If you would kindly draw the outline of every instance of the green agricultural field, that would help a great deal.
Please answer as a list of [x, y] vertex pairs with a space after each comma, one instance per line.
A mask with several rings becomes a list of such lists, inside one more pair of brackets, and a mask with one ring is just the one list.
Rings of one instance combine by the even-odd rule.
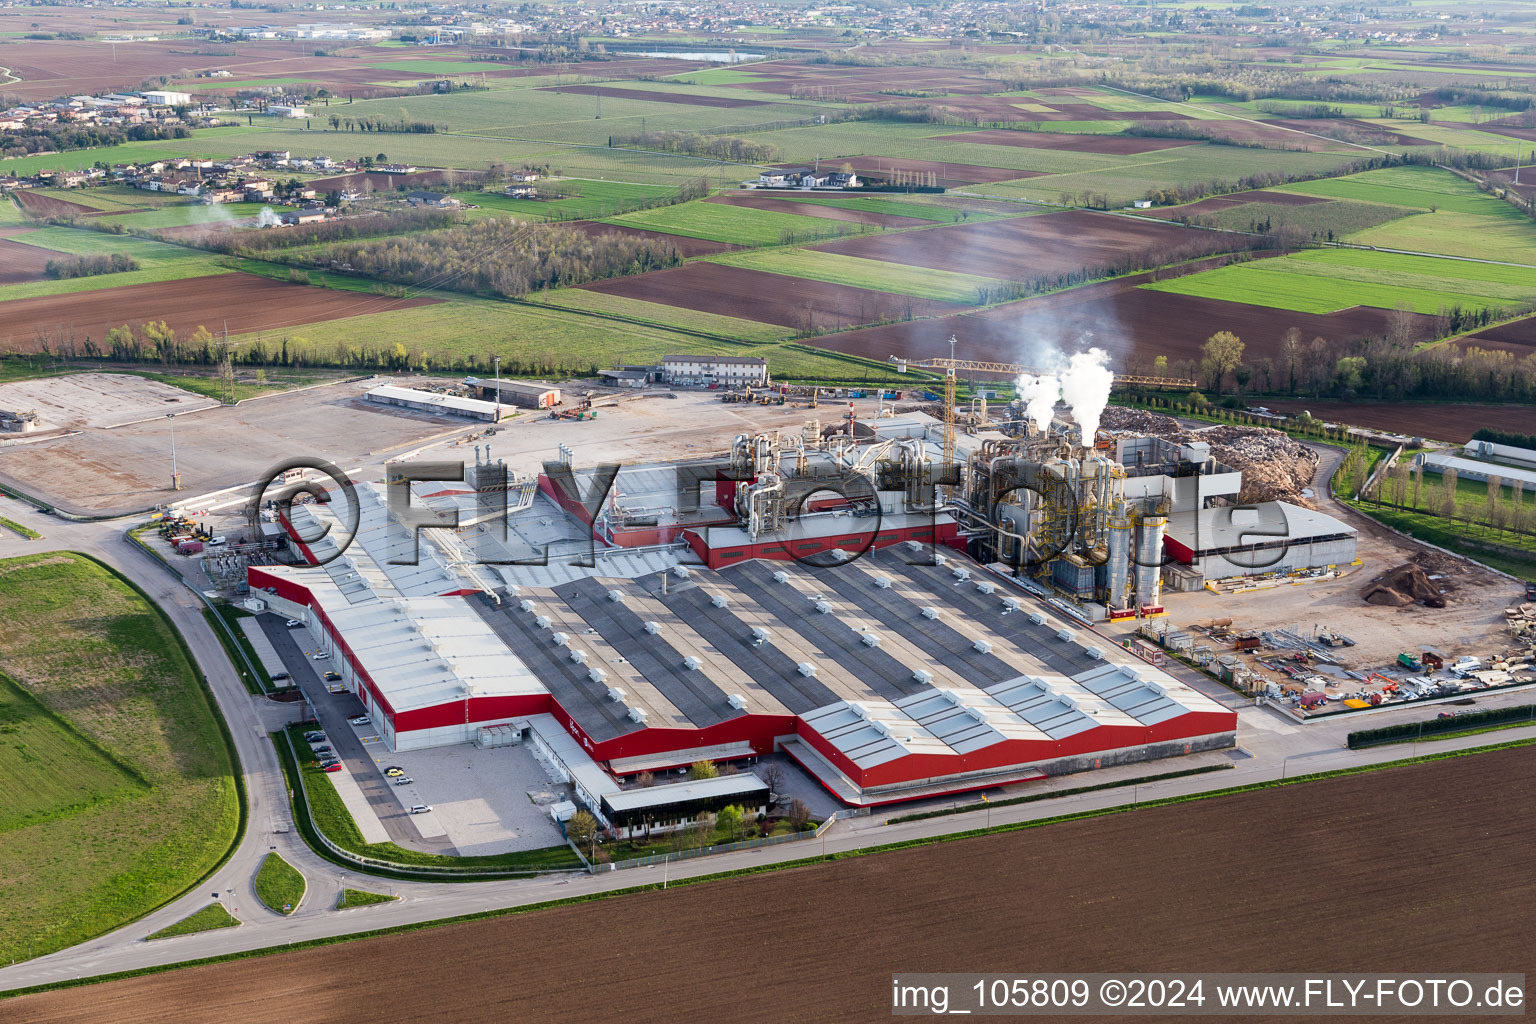
[[539, 293], [531, 298], [535, 301], [558, 308], [596, 312], [636, 319], [662, 327], [704, 332], [740, 341], [771, 342], [789, 337], [792, 332], [790, 328], [659, 303], [655, 303], [581, 288], [564, 288]]
[[774, 249], [757, 252], [728, 253], [708, 258], [713, 262], [789, 276], [953, 302], [977, 303], [979, 288], [1003, 286], [1004, 282], [994, 279], [806, 249]]
[[556, 200], [535, 200], [512, 198], [501, 193], [469, 192], [453, 193], [461, 201], [486, 208], [538, 219], [599, 219], [620, 213], [672, 194], [676, 190], [662, 185], [580, 179], [561, 179], [539, 183], [543, 187], [570, 194]]
[[460, 74], [473, 72], [478, 73], [498, 69], [501, 65], [490, 62], [439, 60], [400, 60], [396, 61], [369, 61], [366, 66], [378, 69], [411, 73], [418, 73], [423, 76]]
[[7, 781], [0, 833], [0, 963], [73, 945], [141, 916], [192, 886], [221, 860], [236, 838], [241, 810], [230, 747], [211, 703], [171, 626], [163, 615], [120, 578], [81, 555], [50, 553], [0, 561], [0, 671], [15, 682], [1, 697], [0, 778]]
[[241, 922], [232, 916], [221, 903], [212, 903], [182, 920], [146, 937], [150, 939], [158, 939], [167, 938], [228, 927], [238, 926]]
[[1325, 249], [1238, 264], [1171, 280], [1143, 285], [1147, 289], [1319, 314], [1362, 305], [1391, 309], [1401, 307], [1432, 315], [1457, 305], [1464, 309], [1509, 308], [1536, 300], [1536, 269], [1503, 266], [1372, 251]]
[[60, 280], [48, 280], [0, 286], [0, 301], [46, 295], [69, 294], [106, 288], [184, 279], [228, 272], [216, 254], [125, 235], [118, 235], [65, 227], [47, 227], [9, 238], [13, 242], [36, 246], [63, 254], [84, 256], [122, 253], [132, 257], [141, 265], [139, 270]]
[[[1292, 205], [1265, 203], [1250, 203], [1227, 209], [1193, 215], [1192, 223], [1245, 231], [1262, 231], [1267, 226], [1271, 232], [1289, 228], [1305, 231], [1313, 239], [1330, 241], [1341, 239], [1364, 241], [1361, 233], [1399, 219], [1415, 217], [1419, 212], [1408, 208], [1348, 200], [1333, 200], [1323, 203]], [[1444, 251], [1419, 245], [1422, 251]]]
[[111, 217], [113, 223], [120, 223], [126, 227], [149, 229], [223, 223], [231, 219], [243, 219], [257, 216], [268, 204], [260, 203], [239, 202], [216, 205], [196, 204], [166, 206], [139, 213], [126, 213]]
[[1437, 168], [1413, 166], [1387, 168], [1336, 178], [1290, 184], [1278, 187], [1278, 191], [1314, 196], [1372, 202], [1427, 211], [1434, 209], [1470, 214], [1485, 214], [1497, 207], [1508, 209], [1506, 204], [1483, 193], [1473, 184]]
[[695, 201], [687, 203], [641, 211], [606, 219], [605, 222], [746, 246], [777, 245], [789, 240], [804, 242], [858, 233], [859, 225], [806, 216]]

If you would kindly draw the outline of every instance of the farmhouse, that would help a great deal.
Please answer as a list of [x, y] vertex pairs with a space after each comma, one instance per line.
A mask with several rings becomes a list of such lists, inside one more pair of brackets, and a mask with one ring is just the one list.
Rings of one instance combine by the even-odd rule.
[[444, 209], [456, 208], [462, 205], [461, 201], [451, 196], [441, 193], [419, 190], [408, 193], [406, 199], [412, 207], [426, 207]]

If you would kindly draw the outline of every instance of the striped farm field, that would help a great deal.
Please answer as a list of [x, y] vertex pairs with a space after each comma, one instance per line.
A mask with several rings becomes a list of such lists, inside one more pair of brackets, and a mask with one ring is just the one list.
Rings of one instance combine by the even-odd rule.
[[818, 239], [829, 239], [856, 232], [858, 225], [806, 216], [702, 202], [690, 202], [631, 213], [607, 219], [609, 223], [745, 246], [760, 246]]
[[1387, 168], [1336, 178], [1287, 184], [1276, 190], [1290, 193], [1328, 198], [1357, 200], [1422, 210], [1436, 209], [1464, 213], [1488, 213], [1496, 208], [1510, 209], [1499, 200], [1483, 193], [1474, 185], [1446, 171], [1428, 167], [1405, 166]]
[[1323, 315], [1360, 305], [1389, 309], [1404, 307], [1429, 315], [1456, 306], [1466, 309], [1509, 308], [1536, 301], [1536, 268], [1505, 266], [1365, 250], [1327, 249], [1233, 265], [1176, 279], [1142, 285], [1144, 289]]
[[732, 253], [709, 258], [711, 262], [795, 277], [954, 302], [977, 303], [979, 289], [1002, 286], [1004, 282], [996, 279], [808, 249], [773, 249]]

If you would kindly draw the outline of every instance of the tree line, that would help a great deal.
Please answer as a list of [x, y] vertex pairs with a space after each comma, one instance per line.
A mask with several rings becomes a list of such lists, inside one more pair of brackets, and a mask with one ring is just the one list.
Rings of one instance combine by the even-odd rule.
[[114, 253], [53, 259], [45, 263], [45, 274], [49, 277], [61, 280], [137, 270], [141, 265], [130, 256], [122, 253]]
[[332, 245], [304, 258], [304, 264], [324, 268], [339, 267], [391, 283], [517, 298], [537, 289], [561, 287], [680, 265], [682, 258], [673, 242], [610, 232], [590, 235], [580, 229], [560, 224], [526, 224], [503, 218], [490, 218], [430, 232]]
[[693, 156], [746, 164], [765, 164], [777, 160], [777, 149], [773, 145], [734, 137], [675, 131], [648, 131], [632, 135], [610, 137], [610, 147], [635, 148]]
[[53, 124], [49, 125], [28, 126], [3, 133], [3, 139], [0, 143], [0, 157], [10, 158], [39, 153], [58, 152], [116, 146], [129, 141], [151, 141], [189, 138], [191, 132], [183, 125], [144, 124], [121, 128], [113, 126]]

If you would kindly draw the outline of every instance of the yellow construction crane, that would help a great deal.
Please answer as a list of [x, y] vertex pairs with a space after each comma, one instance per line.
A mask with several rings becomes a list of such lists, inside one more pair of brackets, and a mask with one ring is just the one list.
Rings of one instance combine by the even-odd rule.
[[[892, 355], [888, 361], [895, 364], [897, 372], [904, 373], [911, 369], [939, 370], [946, 374], [946, 394], [953, 396], [955, 374], [960, 371], [1018, 376], [1022, 374], [1039, 375], [1047, 372], [1018, 364], [955, 359], [942, 357], [914, 359]], [[1113, 386], [1119, 388], [1147, 388], [1192, 389], [1197, 386], [1195, 381], [1183, 378], [1142, 375], [1117, 375], [1113, 379]], [[952, 416], [952, 397], [946, 407]], [[951, 337], [952, 351], [954, 341]]]

